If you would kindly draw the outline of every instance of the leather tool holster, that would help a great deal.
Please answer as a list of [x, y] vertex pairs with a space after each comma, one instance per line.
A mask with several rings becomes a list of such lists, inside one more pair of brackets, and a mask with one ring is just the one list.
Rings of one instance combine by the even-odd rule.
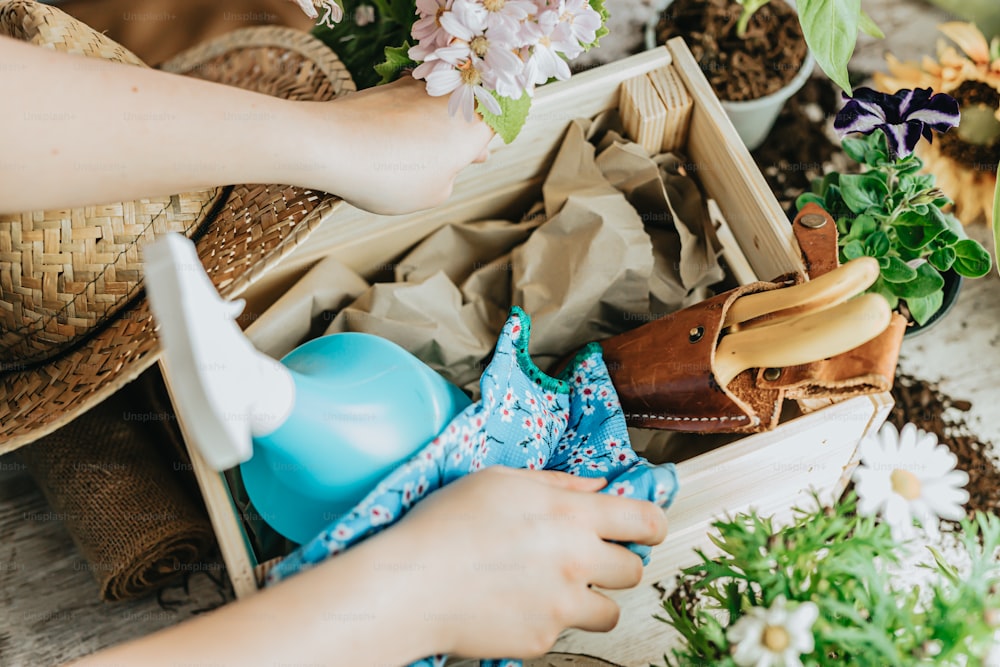
[[[894, 313], [890, 325], [881, 335], [852, 351], [809, 364], [777, 369], [750, 369], [741, 373], [725, 387], [719, 385], [712, 372], [715, 351], [728, 308], [743, 295], [786, 287], [803, 280], [799, 275], [739, 287], [601, 342], [605, 359], [629, 426], [703, 433], [754, 433], [776, 427], [784, 398], [799, 399], [804, 411], [817, 406], [815, 399], [837, 400], [891, 389], [906, 319]], [[810, 204], [801, 211], [792, 225], [811, 279], [839, 266], [836, 223], [818, 206]]]
[[[843, 399], [859, 395], [888, 391], [892, 388], [901, 345], [907, 324], [907, 319], [898, 313], [893, 313], [890, 325], [884, 332], [864, 345], [839, 355], [809, 364], [784, 368], [778, 377], [764, 378], [766, 368], [757, 371], [757, 386], [763, 389], [783, 389], [787, 398], [799, 400], [805, 411], [809, 410], [810, 402], [804, 399]], [[811, 202], [800, 211], [793, 224], [794, 233], [803, 256], [810, 280], [839, 267], [838, 231], [834, 219], [821, 207]], [[816, 215], [825, 219], [821, 225]]]

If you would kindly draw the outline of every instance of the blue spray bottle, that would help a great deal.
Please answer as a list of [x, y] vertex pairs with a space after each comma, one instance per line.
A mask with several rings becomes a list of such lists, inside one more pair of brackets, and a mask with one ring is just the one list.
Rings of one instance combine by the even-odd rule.
[[387, 473], [439, 433], [471, 400], [461, 391], [399, 345], [367, 333], [340, 333], [313, 339], [292, 351], [279, 362], [257, 350], [234, 322], [245, 304], [223, 300], [205, 273], [192, 243], [181, 235], [169, 235], [145, 247], [145, 284], [163, 348], [162, 363], [174, 389], [175, 406], [196, 446], [211, 466], [220, 471], [239, 464], [247, 493], [261, 517], [279, 533], [297, 543], [306, 542], [360, 501]]

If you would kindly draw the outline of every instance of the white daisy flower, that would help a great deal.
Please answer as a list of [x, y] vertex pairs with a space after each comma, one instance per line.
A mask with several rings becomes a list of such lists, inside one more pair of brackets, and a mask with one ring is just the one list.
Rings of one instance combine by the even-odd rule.
[[770, 608], [754, 607], [729, 628], [726, 634], [728, 640], [736, 646], [732, 659], [740, 667], [802, 667], [801, 656], [814, 650], [812, 627], [818, 617], [818, 608], [813, 602], [805, 602], [790, 610], [786, 606], [786, 600], [782, 595], [773, 601]]
[[938, 444], [936, 436], [918, 429], [910, 422], [899, 431], [891, 424], [886, 423], [876, 435], [865, 438], [860, 447], [861, 463], [853, 475], [859, 500], [858, 511], [863, 515], [879, 514], [890, 526], [896, 539], [905, 540], [914, 536], [913, 519], [917, 519], [929, 535], [937, 535], [939, 518], [959, 521], [965, 514], [963, 506], [969, 499], [969, 493], [963, 488], [969, 481], [968, 473], [954, 469], [958, 458], [944, 445]]
[[482, 4], [488, 13], [486, 19], [487, 30], [492, 38], [501, 39], [510, 44], [518, 47], [524, 45], [521, 27], [522, 23], [537, 12], [537, 6], [530, 0], [483, 0]]
[[450, 10], [443, 12], [439, 20], [442, 27], [452, 36], [466, 42], [471, 41], [475, 36], [483, 33], [486, 28], [487, 11], [480, 3], [469, 0], [454, 0]]
[[591, 44], [596, 38], [596, 31], [602, 26], [602, 19], [600, 14], [592, 8], [588, 0], [566, 0], [560, 19], [569, 26], [570, 33], [577, 42], [583, 44]]
[[525, 24], [524, 29], [531, 35], [530, 39], [534, 44], [531, 58], [535, 84], [542, 84], [554, 77], [559, 80], [567, 80], [570, 76], [569, 64], [558, 54], [563, 53], [572, 58], [583, 51], [578, 42], [574, 42], [568, 26], [560, 22], [557, 11], [546, 10], [538, 14], [536, 22]]

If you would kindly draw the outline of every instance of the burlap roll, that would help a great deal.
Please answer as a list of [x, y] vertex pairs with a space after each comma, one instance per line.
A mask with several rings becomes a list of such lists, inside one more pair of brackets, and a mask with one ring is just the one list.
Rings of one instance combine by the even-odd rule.
[[192, 569], [206, 556], [215, 539], [204, 511], [180, 477], [188, 467], [178, 460], [171, 442], [174, 417], [167, 404], [150, 392], [158, 378], [143, 377], [77, 420], [19, 452], [55, 513], [64, 517], [66, 527], [98, 583], [102, 600], [113, 601], [134, 598], [153, 591]]

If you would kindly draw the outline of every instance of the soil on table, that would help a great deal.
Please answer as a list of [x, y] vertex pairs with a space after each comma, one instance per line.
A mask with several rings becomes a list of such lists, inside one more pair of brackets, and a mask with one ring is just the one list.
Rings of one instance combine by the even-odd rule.
[[657, 43], [662, 44], [676, 36], [683, 37], [716, 93], [722, 100], [739, 101], [752, 100], [778, 91], [796, 76], [806, 55], [807, 49], [797, 16], [792, 8], [782, 0], [773, 0], [754, 14], [750, 21], [745, 38], [738, 37], [736, 31], [743, 7], [731, 0], [675, 0], [664, 12], [656, 28]]
[[897, 375], [892, 393], [896, 402], [889, 419], [898, 428], [909, 421], [920, 429], [936, 435], [940, 443], [947, 445], [958, 459], [957, 469], [966, 471], [969, 476], [968, 491], [971, 497], [965, 508], [970, 515], [976, 511], [995, 514], [1000, 508], [1000, 471], [996, 466], [997, 457], [993, 444], [982, 440], [973, 433], [963, 418], [963, 414], [969, 411], [973, 405], [967, 400], [955, 399], [942, 393], [938, 387], [932, 383], [905, 375]]

